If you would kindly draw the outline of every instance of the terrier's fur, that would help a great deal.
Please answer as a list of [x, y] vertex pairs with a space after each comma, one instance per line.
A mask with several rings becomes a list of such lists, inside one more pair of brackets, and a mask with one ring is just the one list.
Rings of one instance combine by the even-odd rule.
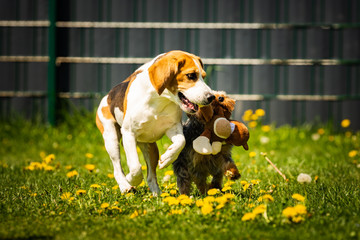
[[[180, 193], [183, 194], [190, 195], [192, 182], [195, 183], [201, 194], [206, 194], [208, 189], [215, 188], [221, 189], [223, 182], [223, 177], [225, 173], [229, 179], [234, 180], [240, 178], [240, 174], [231, 156], [232, 145], [228, 144], [223, 145], [220, 153], [213, 155], [203, 155], [196, 152], [193, 148], [193, 140], [197, 138], [204, 130], [205, 122], [203, 118], [198, 114], [194, 115], [190, 115], [188, 121], [183, 126], [183, 130], [186, 141], [186, 145], [175, 162], [173, 164], [173, 168], [174, 172], [177, 177], [177, 183]], [[209, 175], [213, 177], [211, 182], [209, 185], [206, 180]], [[215, 93], [216, 97], [212, 104], [215, 105], [220, 95]], [[229, 98], [225, 94], [221, 92], [221, 97]]]

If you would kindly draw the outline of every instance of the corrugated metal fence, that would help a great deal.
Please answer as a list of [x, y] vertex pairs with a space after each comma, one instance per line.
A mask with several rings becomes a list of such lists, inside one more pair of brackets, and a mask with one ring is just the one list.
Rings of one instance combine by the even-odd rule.
[[56, 120], [56, 110], [67, 104], [93, 109], [100, 99], [110, 88], [123, 80], [142, 64], [160, 53], [175, 49], [189, 51], [202, 57], [207, 68], [209, 85], [214, 89], [225, 90], [239, 101], [233, 117], [240, 119], [243, 111], [249, 108], [264, 108], [267, 112], [266, 121], [271, 122], [296, 124], [317, 120], [323, 121], [332, 120], [338, 122], [344, 118], [350, 118], [353, 128], [360, 129], [360, 2], [355, 0], [305, 0], [299, 1], [277, 0], [198, 0], [61, 0], [2, 0], [0, 4], [0, 117], [9, 117], [15, 112], [29, 117], [44, 116], [52, 123]]

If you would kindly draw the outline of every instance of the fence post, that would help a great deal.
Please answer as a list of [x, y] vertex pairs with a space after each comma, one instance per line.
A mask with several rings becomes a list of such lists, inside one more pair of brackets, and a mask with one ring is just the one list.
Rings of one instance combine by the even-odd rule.
[[48, 80], [47, 78], [48, 84], [47, 90], [48, 104], [48, 121], [51, 125], [55, 125], [56, 119], [56, 62], [56, 0], [49, 0], [49, 21], [50, 23], [48, 31], [48, 53], [49, 57], [48, 68]]

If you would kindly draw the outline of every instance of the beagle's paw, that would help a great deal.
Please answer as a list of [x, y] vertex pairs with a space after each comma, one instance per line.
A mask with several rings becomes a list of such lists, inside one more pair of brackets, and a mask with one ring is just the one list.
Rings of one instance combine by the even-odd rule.
[[159, 162], [159, 169], [161, 169], [165, 168], [170, 165], [170, 164], [176, 160], [177, 156], [176, 157], [172, 156], [171, 157], [169, 153], [168, 155], [166, 151], [163, 155], [161, 155]]
[[209, 155], [213, 153], [213, 151], [212, 147], [210, 143], [210, 141], [207, 137], [203, 136], [198, 136], [193, 142], [193, 149], [198, 153], [204, 155]]

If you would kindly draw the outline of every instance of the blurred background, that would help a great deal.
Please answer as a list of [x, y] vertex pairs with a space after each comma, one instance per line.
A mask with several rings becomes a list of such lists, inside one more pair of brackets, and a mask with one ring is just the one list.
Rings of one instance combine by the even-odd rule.
[[212, 89], [225, 91], [238, 101], [232, 117], [240, 121], [245, 110], [262, 108], [266, 111], [265, 122], [277, 125], [330, 122], [337, 126], [345, 118], [351, 120], [351, 129], [360, 129], [360, 1], [352, 0], [186, 0], [0, 0], [0, 118], [5, 119], [21, 116], [30, 119], [40, 119], [53, 124], [61, 118], [60, 112], [70, 112], [76, 109], [94, 110], [101, 99], [111, 88], [125, 79], [143, 63], [164, 52], [177, 49], [194, 53], [203, 59], [208, 76], [206, 81]]

